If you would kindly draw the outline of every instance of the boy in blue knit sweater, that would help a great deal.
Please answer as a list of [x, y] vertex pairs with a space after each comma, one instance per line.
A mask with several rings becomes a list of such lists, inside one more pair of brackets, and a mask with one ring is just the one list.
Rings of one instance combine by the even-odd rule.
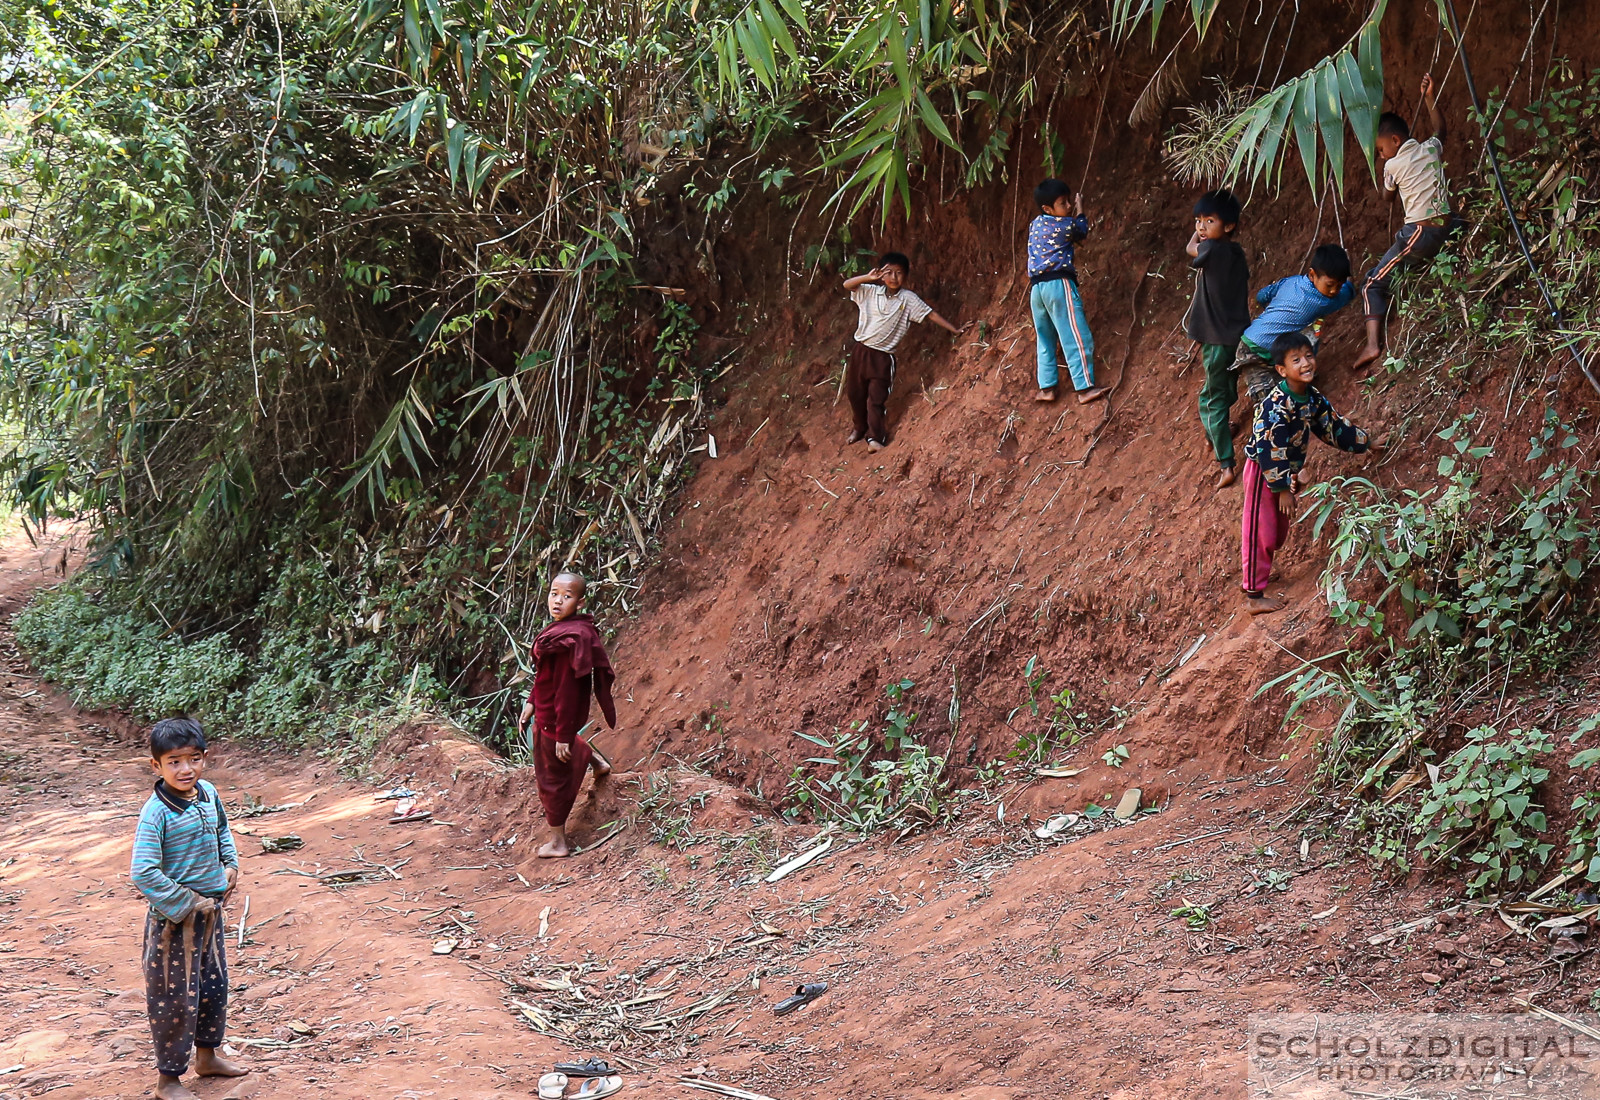
[[162, 1100], [197, 1100], [179, 1080], [189, 1067], [191, 1049], [195, 1049], [195, 1070], [201, 1076], [240, 1077], [249, 1071], [218, 1056], [225, 1032], [228, 989], [223, 904], [238, 880], [238, 858], [218, 791], [202, 779], [207, 744], [199, 723], [183, 717], [158, 721], [150, 731], [150, 748], [156, 785], [140, 814], [135, 836], [131, 880], [149, 902], [143, 954], [149, 1017], [159, 1076], [154, 1095]]
[[1349, 304], [1356, 296], [1348, 254], [1341, 246], [1329, 243], [1318, 246], [1313, 252], [1306, 273], [1281, 279], [1261, 289], [1255, 298], [1264, 309], [1244, 331], [1233, 368], [1241, 373], [1251, 399], [1258, 405], [1265, 394], [1277, 385], [1278, 377], [1273, 364], [1273, 346], [1279, 337], [1292, 332], [1305, 332], [1315, 351], [1319, 341], [1317, 334], [1322, 319]]

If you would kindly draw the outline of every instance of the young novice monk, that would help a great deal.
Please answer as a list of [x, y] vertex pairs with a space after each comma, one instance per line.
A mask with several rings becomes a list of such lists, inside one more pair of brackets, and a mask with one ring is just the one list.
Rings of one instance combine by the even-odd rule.
[[1186, 250], [1196, 274], [1195, 294], [1185, 320], [1186, 334], [1199, 345], [1206, 378], [1199, 394], [1199, 416], [1220, 468], [1215, 482], [1218, 489], [1232, 485], [1236, 478], [1230, 411], [1237, 399], [1238, 379], [1231, 370], [1236, 347], [1250, 322], [1248, 261], [1244, 251], [1232, 238], [1240, 221], [1241, 208], [1238, 199], [1226, 189], [1204, 193], [1194, 206], [1194, 231]]
[[1367, 345], [1353, 362], [1353, 369], [1361, 370], [1380, 358], [1385, 344], [1385, 321], [1390, 302], [1390, 279], [1402, 269], [1434, 257], [1464, 222], [1452, 213], [1443, 164], [1443, 141], [1446, 135], [1445, 123], [1435, 101], [1433, 79], [1430, 73], [1422, 78], [1421, 95], [1430, 116], [1433, 134], [1425, 143], [1412, 139], [1407, 122], [1395, 113], [1383, 113], [1378, 122], [1376, 149], [1384, 164], [1383, 182], [1391, 198], [1398, 193], [1402, 201], [1405, 222], [1387, 252], [1367, 274], [1362, 292], [1367, 324]]
[[140, 813], [135, 833], [131, 880], [149, 902], [142, 950], [148, 1011], [159, 1075], [154, 1095], [162, 1100], [196, 1100], [195, 1094], [180, 1083], [195, 1048], [195, 1069], [200, 1076], [242, 1076], [249, 1071], [216, 1055], [225, 1035], [228, 992], [223, 903], [238, 881], [238, 857], [216, 787], [202, 780], [207, 746], [200, 724], [185, 717], [157, 721], [148, 736], [156, 787]]
[[889, 252], [882, 255], [878, 268], [845, 280], [843, 285], [858, 308], [858, 325], [851, 342], [844, 386], [852, 407], [854, 425], [848, 444], [867, 440], [869, 451], [880, 451], [887, 445], [886, 405], [893, 383], [896, 365], [894, 352], [912, 324], [928, 319], [955, 335], [962, 331], [941, 316], [914, 293], [903, 288], [911, 263], [903, 253]]
[[1353, 453], [1381, 454], [1381, 445], [1368, 439], [1367, 433], [1335, 413], [1327, 399], [1311, 385], [1316, 375], [1316, 358], [1310, 339], [1298, 331], [1281, 335], [1273, 344], [1273, 361], [1280, 381], [1258, 399], [1253, 431], [1245, 450], [1242, 544], [1243, 584], [1247, 609], [1252, 616], [1282, 610], [1285, 601], [1265, 596], [1273, 557], [1285, 541], [1311, 433], [1339, 449]]
[[1082, 197], [1059, 179], [1047, 178], [1034, 189], [1034, 200], [1042, 212], [1030, 222], [1028, 241], [1028, 273], [1031, 286], [1030, 307], [1036, 330], [1038, 391], [1035, 401], [1055, 402], [1059, 377], [1058, 345], [1066, 357], [1069, 373], [1080, 405], [1102, 399], [1109, 390], [1094, 383], [1093, 340], [1078, 291], [1074, 244], [1088, 236], [1088, 222], [1083, 212]]
[[534, 724], [533, 748], [537, 788], [552, 836], [536, 853], [541, 858], [569, 856], [566, 823], [587, 769], [592, 766], [597, 778], [610, 774], [610, 763], [578, 734], [588, 723], [590, 697], [597, 698], [608, 726], [616, 729], [616, 714], [611, 689], [615, 676], [592, 617], [580, 611], [587, 582], [577, 573], [563, 572], [552, 580], [547, 606], [554, 621], [537, 636], [531, 649], [536, 663], [534, 683], [517, 722], [520, 735], [532, 717]]
[[1276, 386], [1277, 378], [1272, 368], [1274, 342], [1282, 335], [1307, 329], [1325, 317], [1349, 304], [1354, 299], [1355, 287], [1349, 278], [1351, 269], [1348, 254], [1341, 246], [1329, 243], [1316, 247], [1305, 274], [1287, 277], [1262, 288], [1257, 294], [1257, 302], [1265, 308], [1243, 332], [1233, 369], [1241, 372], [1251, 399], [1259, 405], [1263, 395]]

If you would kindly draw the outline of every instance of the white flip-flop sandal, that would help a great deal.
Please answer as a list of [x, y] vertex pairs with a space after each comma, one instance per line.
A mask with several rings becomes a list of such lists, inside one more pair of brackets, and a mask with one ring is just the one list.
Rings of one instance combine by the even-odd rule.
[[569, 1080], [566, 1074], [552, 1072], [544, 1075], [538, 1081], [538, 1097], [542, 1100], [562, 1100]]
[[573, 1095], [573, 1100], [595, 1100], [612, 1095], [623, 1088], [623, 1081], [621, 1076], [614, 1075], [605, 1077], [598, 1077], [585, 1080]]

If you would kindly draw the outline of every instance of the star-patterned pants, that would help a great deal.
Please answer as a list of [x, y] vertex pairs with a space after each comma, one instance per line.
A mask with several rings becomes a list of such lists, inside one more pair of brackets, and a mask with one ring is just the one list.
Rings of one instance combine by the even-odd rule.
[[213, 1049], [221, 1045], [225, 1035], [228, 988], [223, 913], [220, 907], [209, 913], [195, 913], [182, 922], [171, 922], [152, 912], [147, 918], [142, 962], [147, 985], [147, 1006], [159, 1073], [179, 1078], [187, 1071], [194, 1045]]

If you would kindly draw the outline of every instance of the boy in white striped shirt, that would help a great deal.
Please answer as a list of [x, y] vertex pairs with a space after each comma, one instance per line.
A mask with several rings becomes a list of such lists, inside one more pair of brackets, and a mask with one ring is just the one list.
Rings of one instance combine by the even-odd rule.
[[894, 353], [912, 323], [930, 320], [955, 335], [963, 331], [945, 320], [915, 293], [903, 288], [911, 262], [900, 252], [887, 252], [881, 258], [878, 267], [862, 275], [846, 279], [843, 284], [859, 311], [858, 327], [851, 341], [844, 388], [852, 406], [855, 427], [846, 442], [852, 444], [865, 439], [871, 452], [879, 452], [887, 445], [886, 402], [892, 387], [896, 367]]

